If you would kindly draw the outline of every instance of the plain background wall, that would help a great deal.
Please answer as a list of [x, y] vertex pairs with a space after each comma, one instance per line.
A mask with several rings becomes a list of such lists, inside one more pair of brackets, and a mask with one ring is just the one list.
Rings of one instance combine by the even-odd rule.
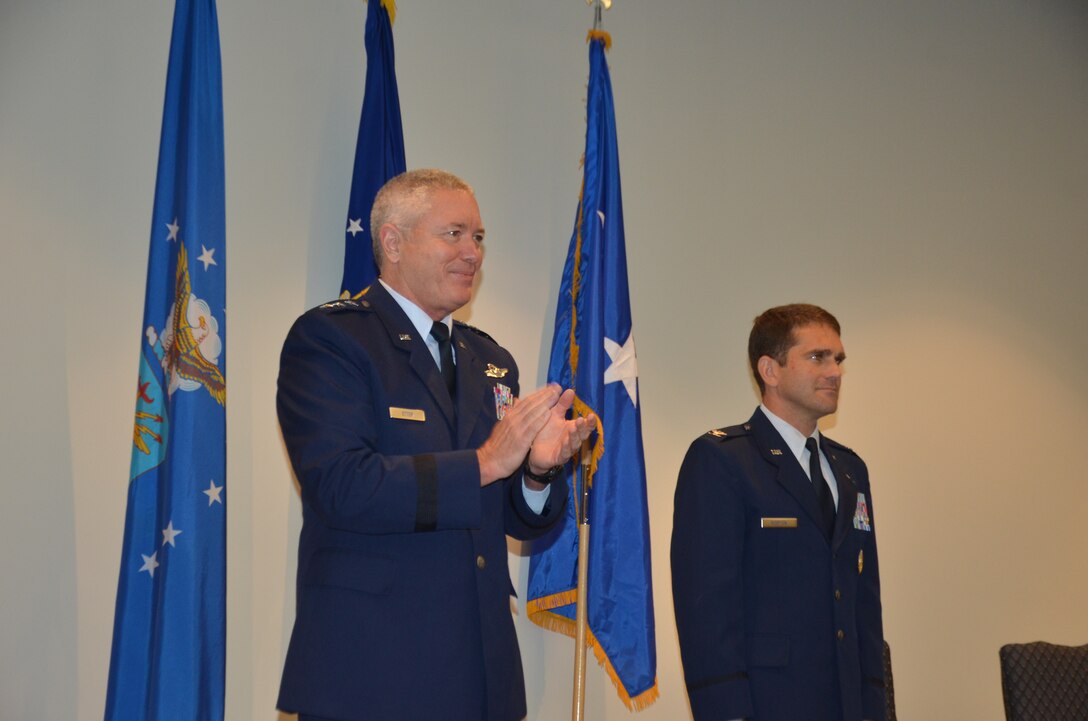
[[[745, 420], [757, 402], [743, 352], [751, 319], [769, 305], [800, 300], [823, 304], [839, 316], [849, 357], [841, 408], [824, 429], [865, 456], [873, 477], [885, 610], [901, 719], [1002, 719], [997, 649], [1009, 641], [1088, 642], [1088, 507], [1083, 440], [1088, 421], [1088, 8], [1082, 0], [684, 1], [618, 0], [605, 17], [616, 104], [649, 486], [661, 699], [639, 719], [687, 718], [671, 603], [668, 553], [675, 475], [690, 440], [707, 429]], [[123, 519], [151, 209], [173, 3], [162, 0], [0, 0], [0, 348], [0, 717], [6, 721], [92, 721], [102, 714]], [[338, 291], [345, 211], [363, 86], [365, 5], [357, 0], [220, 0], [227, 159], [229, 419], [229, 570], [227, 719], [277, 721], [274, 696], [291, 621], [299, 504], [273, 412], [279, 346], [294, 317]], [[519, 359], [526, 385], [542, 380], [557, 287], [575, 210], [584, 133], [585, 35], [593, 16], [582, 0], [402, 0], [394, 31], [409, 166], [446, 166], [474, 183], [488, 230], [487, 257], [477, 299], [460, 315], [494, 334]], [[568, 717], [572, 643], [528, 623], [518, 610], [531, 720]], [[628, 719], [603, 671], [590, 664], [588, 718]], [[527, 564], [514, 554], [515, 586], [525, 596]]]

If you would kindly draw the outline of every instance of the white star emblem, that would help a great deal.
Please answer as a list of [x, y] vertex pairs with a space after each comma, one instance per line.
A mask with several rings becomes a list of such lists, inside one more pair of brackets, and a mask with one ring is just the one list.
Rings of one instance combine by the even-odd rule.
[[222, 504], [221, 493], [223, 489], [223, 486], [217, 486], [214, 484], [214, 480], [211, 480], [208, 490], [201, 491], [210, 498], [208, 502], [209, 507], [216, 502]]
[[167, 239], [169, 241], [176, 241], [178, 233], [180, 227], [177, 222], [176, 216], [172, 224], [166, 224], [170, 232]]
[[606, 337], [604, 339], [604, 347], [612, 362], [606, 369], [604, 375], [604, 381], [606, 385], [618, 381], [622, 381], [633, 405], [637, 408], [637, 383], [638, 373], [636, 355], [632, 331], [622, 346], [616, 342]]
[[166, 528], [162, 530], [163, 538], [163, 543], [164, 547], [168, 543], [172, 546], [176, 547], [175, 539], [177, 535], [181, 534], [183, 531], [174, 529], [171, 520]]
[[216, 249], [208, 249], [202, 243], [201, 247], [203, 252], [198, 258], [199, 261], [204, 263], [204, 271], [208, 270], [209, 265], [217, 265], [217, 262], [215, 261], [213, 255]]
[[349, 219], [349, 225], [346, 231], [351, 234], [354, 239], [356, 233], [364, 231], [361, 225], [361, 218], [359, 219]]
[[600, 219], [602, 229], [603, 229], [605, 225], [606, 217], [604, 212], [598, 209], [597, 213]]
[[153, 579], [155, 569], [160, 565], [157, 559], [157, 551], [150, 556], [141, 554], [144, 561], [143, 565], [139, 570], [139, 572], [147, 571]]

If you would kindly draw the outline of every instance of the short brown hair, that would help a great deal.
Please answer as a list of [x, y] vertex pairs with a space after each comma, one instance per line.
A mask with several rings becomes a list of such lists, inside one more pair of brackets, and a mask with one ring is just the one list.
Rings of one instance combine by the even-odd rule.
[[779, 306], [766, 310], [754, 320], [748, 343], [748, 353], [750, 365], [761, 393], [765, 392], [765, 384], [758, 371], [758, 361], [763, 356], [769, 356], [783, 366], [787, 360], [788, 351], [796, 344], [794, 329], [809, 325], [826, 325], [841, 335], [839, 322], [831, 313], [816, 305], [799, 303]]
[[403, 227], [409, 227], [428, 211], [431, 193], [436, 190], [458, 190], [474, 195], [473, 188], [456, 175], [440, 169], [415, 169], [400, 174], [387, 181], [377, 193], [370, 215], [370, 227], [373, 253], [376, 265], [381, 269], [384, 259], [380, 238], [380, 228], [388, 222]]

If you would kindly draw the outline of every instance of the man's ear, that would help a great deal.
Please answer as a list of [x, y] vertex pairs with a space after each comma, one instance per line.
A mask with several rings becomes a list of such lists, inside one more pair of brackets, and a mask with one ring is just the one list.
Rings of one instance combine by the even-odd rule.
[[398, 263], [400, 258], [401, 246], [404, 241], [403, 236], [399, 228], [391, 223], [385, 223], [379, 229], [379, 239], [385, 260], [392, 263]]
[[780, 365], [775, 359], [767, 355], [762, 355], [757, 362], [757, 369], [765, 386], [769, 388], [776, 387], [779, 382], [779, 373]]

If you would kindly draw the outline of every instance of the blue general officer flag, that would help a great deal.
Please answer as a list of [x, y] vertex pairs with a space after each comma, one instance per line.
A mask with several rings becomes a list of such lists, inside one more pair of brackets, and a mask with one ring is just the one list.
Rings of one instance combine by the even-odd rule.
[[224, 711], [225, 595], [225, 230], [223, 124], [220, 54], [215, 0], [177, 0], [169, 56], [142, 328], [131, 468], [105, 715], [106, 721], [222, 721]]
[[372, 240], [369, 225], [370, 211], [377, 193], [387, 180], [406, 171], [403, 135], [395, 70], [392, 25], [396, 13], [393, 0], [369, 0], [365, 34], [367, 61], [365, 90], [358, 135], [347, 221], [344, 271], [340, 297], [356, 296], [377, 278], [377, 269], [372, 252]]
[[[637, 368], [628, 288], [617, 141], [610, 79], [604, 53], [611, 41], [606, 32], [590, 32], [586, 143], [582, 192], [559, 293], [548, 380], [576, 390], [575, 412], [595, 412], [599, 418], [598, 435], [590, 467], [588, 599], [588, 641], [615, 684], [622, 700], [629, 708], [642, 709], [658, 696], [646, 486], [638, 392]], [[573, 635], [577, 586], [578, 533], [574, 507], [582, 501], [576, 493], [565, 520], [546, 540], [536, 541], [530, 563], [528, 612], [534, 623]]]

